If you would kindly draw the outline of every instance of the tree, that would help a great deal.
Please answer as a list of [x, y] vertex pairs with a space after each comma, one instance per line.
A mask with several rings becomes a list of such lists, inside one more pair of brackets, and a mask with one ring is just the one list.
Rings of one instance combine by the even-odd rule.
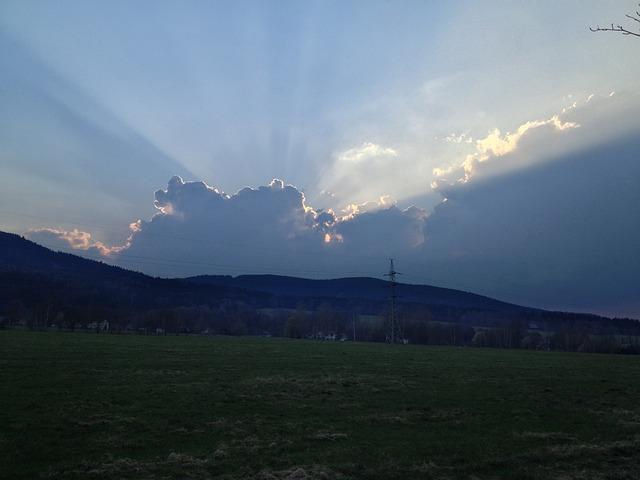
[[[623, 35], [629, 35], [637, 37], [640, 37], [640, 25], [635, 25], [635, 27], [638, 27], [638, 31], [636, 32], [629, 29], [619, 24], [612, 23], [610, 27], [600, 27], [599, 24], [596, 28], [590, 27], [591, 32], [617, 32]], [[627, 18], [640, 24], [640, 11], [636, 11], [632, 14], [627, 14], [625, 15]]]
[[285, 336], [292, 338], [301, 338], [305, 335], [308, 324], [308, 318], [307, 314], [302, 305], [298, 305], [297, 310], [288, 317], [287, 322], [285, 328]]

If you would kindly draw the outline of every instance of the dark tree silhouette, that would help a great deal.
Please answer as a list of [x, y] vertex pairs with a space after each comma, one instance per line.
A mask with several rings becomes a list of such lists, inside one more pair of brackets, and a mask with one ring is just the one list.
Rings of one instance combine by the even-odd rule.
[[[610, 27], [600, 27], [599, 24], [596, 28], [590, 27], [591, 32], [615, 32], [620, 33], [623, 35], [629, 35], [637, 37], [640, 37], [640, 25], [634, 25], [638, 28], [637, 32], [631, 30], [619, 24], [614, 24], [612, 23]], [[636, 11], [632, 14], [626, 14], [625, 16], [629, 19], [640, 24], [640, 11]]]

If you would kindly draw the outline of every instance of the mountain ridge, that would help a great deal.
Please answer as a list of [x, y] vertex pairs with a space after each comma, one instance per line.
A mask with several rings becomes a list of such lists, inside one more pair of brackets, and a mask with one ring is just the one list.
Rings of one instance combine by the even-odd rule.
[[[357, 298], [375, 300], [388, 299], [390, 293], [388, 281], [371, 277], [342, 277], [326, 279], [311, 279], [299, 277], [267, 274], [244, 274], [239, 276], [219, 275], [202, 275], [184, 278], [185, 280], [196, 283], [223, 286], [230, 286], [277, 295], [284, 295], [302, 298], [309, 297]], [[424, 284], [411, 284], [398, 282], [395, 289], [401, 303], [415, 303], [437, 305], [450, 305], [465, 308], [487, 308], [503, 311], [538, 310], [533, 308], [513, 304], [470, 292]]]
[[[312, 279], [288, 276], [260, 274], [248, 274], [235, 276], [221, 275], [204, 275], [182, 278], [159, 278], [69, 253], [54, 251], [16, 234], [0, 231], [0, 272], [7, 290], [0, 298], [0, 302], [9, 302], [11, 293], [18, 296], [28, 289], [30, 280], [37, 279], [41, 289], [53, 288], [63, 296], [62, 301], [73, 301], [90, 296], [95, 301], [144, 307], [195, 305], [202, 303], [218, 302], [226, 298], [259, 308], [276, 306], [280, 308], [294, 308], [300, 301], [307, 302], [314, 308], [328, 298], [332, 300], [337, 308], [378, 313], [388, 305], [389, 289], [388, 281], [371, 277], [349, 277], [330, 279]], [[490, 317], [494, 315], [502, 322], [511, 315], [564, 315], [589, 321], [595, 319], [599, 321], [611, 320], [606, 317], [585, 313], [555, 312], [506, 302], [470, 292], [429, 285], [398, 283], [396, 292], [399, 297], [398, 304], [431, 307], [437, 311], [458, 310], [456, 318], [464, 316], [461, 312], [483, 312]], [[20, 279], [22, 291], [12, 283], [12, 278]], [[33, 296], [43, 296], [44, 292], [29, 292]], [[60, 287], [67, 282], [68, 288]]]

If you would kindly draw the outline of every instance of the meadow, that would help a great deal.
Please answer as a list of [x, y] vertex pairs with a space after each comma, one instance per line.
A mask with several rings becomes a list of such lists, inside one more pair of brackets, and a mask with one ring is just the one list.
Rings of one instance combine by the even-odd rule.
[[0, 330], [0, 478], [100, 479], [195, 478], [296, 480], [311, 479], [636, 479], [640, 477], [640, 357], [628, 356], [445, 347], [403, 346], [242, 337], [140, 336]]

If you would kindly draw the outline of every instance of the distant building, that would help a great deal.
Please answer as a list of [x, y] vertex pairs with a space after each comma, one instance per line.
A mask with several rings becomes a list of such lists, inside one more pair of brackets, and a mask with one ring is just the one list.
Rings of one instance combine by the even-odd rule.
[[109, 331], [110, 327], [110, 324], [108, 320], [104, 320], [99, 322], [95, 322], [88, 323], [86, 327], [88, 330], [103, 331]]

